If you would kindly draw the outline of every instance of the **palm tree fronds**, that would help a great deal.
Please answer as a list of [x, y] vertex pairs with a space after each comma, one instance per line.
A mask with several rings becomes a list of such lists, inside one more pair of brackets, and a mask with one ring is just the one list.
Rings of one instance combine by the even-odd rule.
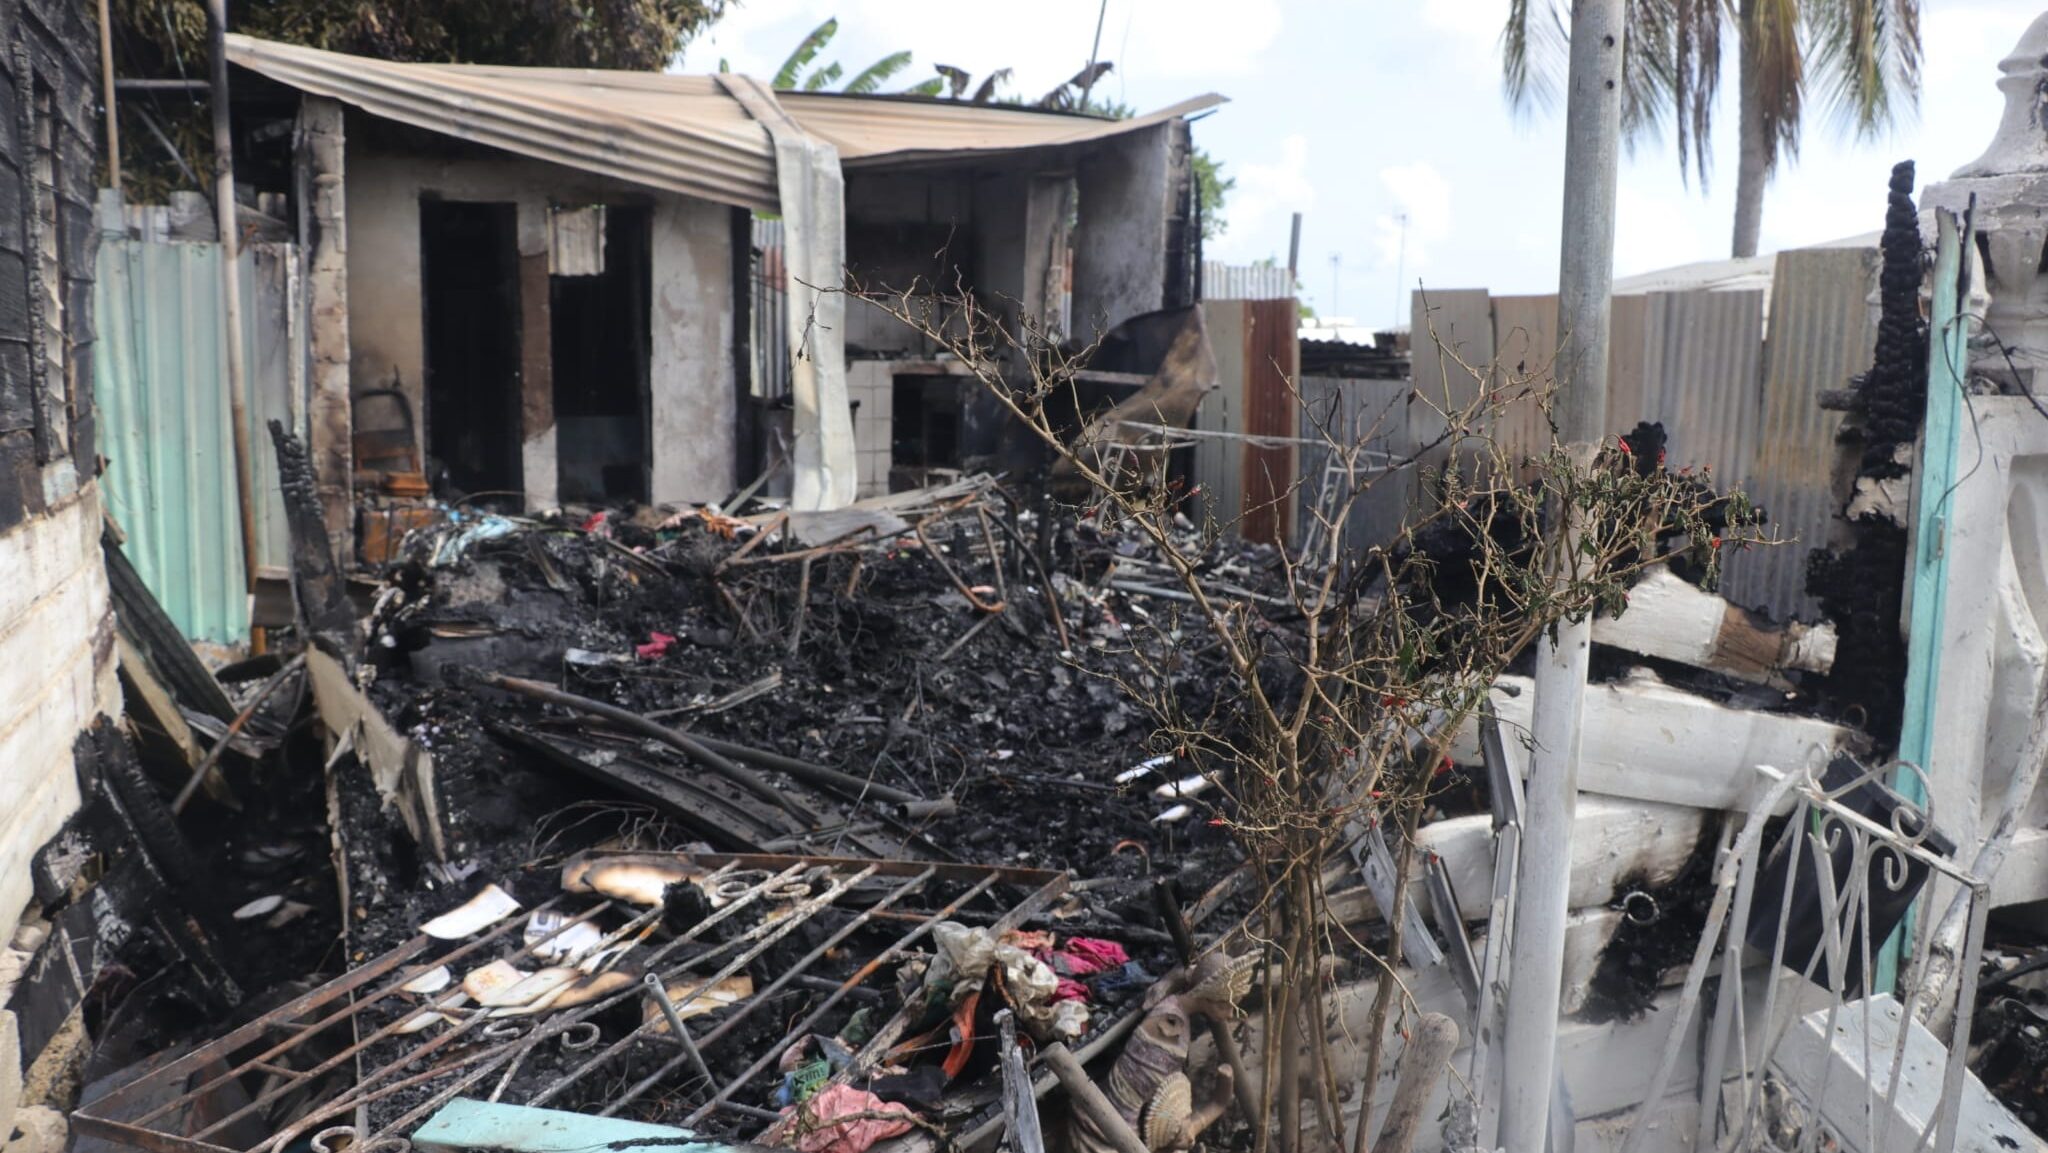
[[1829, 117], [1838, 129], [1860, 138], [1875, 138], [1899, 119], [1902, 110], [1909, 115], [1916, 112], [1921, 60], [1918, 0], [1820, 0], [1807, 5], [1806, 30], [1815, 81]]
[[971, 98], [972, 103], [987, 103], [995, 97], [1000, 85], [1008, 81], [1012, 74], [1012, 69], [1005, 67], [989, 73], [975, 90]]
[[1503, 73], [1503, 88], [1511, 107], [1517, 111], [1546, 110], [1556, 105], [1568, 67], [1569, 37], [1566, 16], [1558, 0], [1510, 0], [1510, 10], [1500, 38]]
[[935, 63], [934, 68], [947, 87], [947, 95], [951, 98], [958, 99], [964, 94], [972, 80], [971, 73], [958, 67]]
[[859, 73], [843, 87], [843, 91], [852, 94], [867, 94], [879, 90], [880, 85], [910, 65], [913, 59], [912, 53], [906, 49], [888, 55], [875, 62]]
[[1746, 10], [1741, 47], [1753, 71], [1762, 130], [1761, 139], [1767, 173], [1775, 171], [1779, 160], [1797, 156], [1805, 87], [1805, 67], [1800, 43], [1801, 0], [1744, 0]]
[[835, 17], [826, 20], [804, 38], [776, 72], [772, 86], [778, 90], [796, 88], [801, 71], [822, 52], [836, 34], [838, 26]]
[[835, 62], [824, 67], [814, 70], [805, 80], [801, 87], [803, 91], [810, 92], [828, 90], [830, 85], [837, 81], [844, 71], [839, 63]]

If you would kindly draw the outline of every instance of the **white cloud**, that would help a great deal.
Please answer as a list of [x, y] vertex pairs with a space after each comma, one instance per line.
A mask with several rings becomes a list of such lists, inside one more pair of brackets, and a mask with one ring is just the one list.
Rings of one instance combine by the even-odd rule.
[[[1421, 21], [1426, 27], [1458, 37], [1467, 53], [1476, 52], [1478, 59], [1488, 71], [1496, 70], [1493, 53], [1497, 51], [1500, 35], [1509, 14], [1509, 0], [1423, 0], [1420, 6]], [[1539, 4], [1531, 19], [1548, 19], [1547, 15]]]
[[1245, 261], [1283, 254], [1287, 243], [1290, 215], [1294, 212], [1307, 212], [1314, 207], [1315, 189], [1308, 172], [1308, 143], [1305, 134], [1291, 133], [1280, 140], [1280, 159], [1270, 164], [1247, 163], [1227, 164], [1222, 175], [1237, 182], [1225, 201], [1225, 233], [1210, 246], [1212, 258]]
[[1378, 174], [1392, 208], [1375, 218], [1373, 242], [1379, 268], [1418, 273], [1427, 268], [1431, 246], [1451, 237], [1450, 184], [1427, 160], [1385, 168]]

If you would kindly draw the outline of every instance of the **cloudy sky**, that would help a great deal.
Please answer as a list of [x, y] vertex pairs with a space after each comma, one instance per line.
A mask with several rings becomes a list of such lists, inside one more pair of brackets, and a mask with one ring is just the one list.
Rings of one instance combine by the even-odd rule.
[[[683, 67], [707, 72], [726, 59], [735, 70], [768, 76], [812, 27], [836, 15], [841, 31], [823, 60], [840, 59], [849, 75], [892, 50], [914, 51], [913, 80], [943, 62], [977, 74], [1012, 67], [1017, 91], [1036, 96], [1084, 65], [1102, 11], [1101, 56], [1117, 65], [1099, 89], [1143, 111], [1212, 90], [1232, 101], [1194, 125], [1195, 137], [1238, 182], [1226, 208], [1228, 233], [1208, 249], [1212, 258], [1243, 262], [1285, 254], [1290, 212], [1305, 212], [1301, 273], [1308, 299], [1322, 312], [1376, 325], [1406, 314], [1404, 286], [1487, 287], [1497, 292], [1550, 292], [1555, 286], [1562, 172], [1562, 113], [1511, 113], [1501, 95], [1496, 43], [1508, 0], [1105, 0], [741, 0], [736, 9], [686, 51]], [[1999, 118], [1996, 65], [2043, 6], [2018, 0], [1923, 0], [1923, 94], [1918, 114], [1879, 141], [1854, 141], [1814, 123], [1797, 162], [1780, 172], [1767, 197], [1762, 229], [1766, 250], [1833, 239], [1880, 228], [1888, 169], [1897, 159], [1916, 159], [1922, 180], [1941, 177], [1980, 154]], [[1669, 141], [1639, 147], [1621, 170], [1616, 257], [1619, 275], [1726, 256], [1732, 222], [1735, 147], [1732, 60], [1714, 138], [1717, 160], [1705, 188], [1683, 182]]]

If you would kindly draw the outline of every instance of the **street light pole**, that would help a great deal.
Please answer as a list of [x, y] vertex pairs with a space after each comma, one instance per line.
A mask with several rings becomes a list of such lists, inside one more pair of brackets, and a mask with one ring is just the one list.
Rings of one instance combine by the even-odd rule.
[[[1561, 623], [1539, 651], [1535, 680], [1532, 753], [1507, 1005], [1501, 1131], [1497, 1144], [1520, 1153], [1538, 1153], [1545, 1148], [1556, 1079], [1556, 1044], [1571, 869], [1577, 773], [1591, 628], [1589, 620]], [[1578, 0], [1573, 4], [1566, 118], [1566, 153], [1559, 296], [1557, 390], [1553, 409], [1560, 437], [1576, 464], [1590, 464], [1605, 429], [1624, 24], [1624, 0]], [[1558, 580], [1568, 579], [1578, 527], [1559, 509]]]

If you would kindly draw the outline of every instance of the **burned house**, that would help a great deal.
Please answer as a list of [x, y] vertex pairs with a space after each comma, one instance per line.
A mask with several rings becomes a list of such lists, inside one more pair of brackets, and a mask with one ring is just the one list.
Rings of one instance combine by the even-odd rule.
[[[93, 33], [79, 5], [41, 0], [5, 0], [0, 10], [0, 271], [0, 545], [0, 570], [9, 574], [0, 596], [0, 797], [0, 947], [5, 945], [30, 894], [28, 860], [80, 802], [80, 783], [72, 764], [72, 742], [96, 715], [121, 711], [107, 581], [100, 550], [101, 520], [92, 396], [94, 333], [91, 299], [97, 234], [92, 218], [98, 146], [92, 112], [99, 84]], [[0, 1049], [7, 1049], [13, 1022], [0, 1011]]]
[[945, 466], [992, 452], [998, 438], [986, 415], [962, 414], [963, 389], [932, 387], [945, 373], [892, 321], [840, 293], [841, 279], [926, 292], [963, 289], [1059, 328], [1112, 327], [1135, 314], [1192, 303], [1195, 247], [1185, 114], [1217, 102], [1209, 97], [1128, 121], [939, 101], [776, 93], [745, 78], [394, 64], [233, 37], [240, 177], [260, 190], [289, 194], [306, 265], [309, 438], [332, 532], [351, 535], [354, 497], [411, 499], [429, 493], [533, 511], [571, 504], [715, 502], [784, 458], [793, 466], [774, 482], [801, 504], [826, 508], [887, 487], [885, 458]]

